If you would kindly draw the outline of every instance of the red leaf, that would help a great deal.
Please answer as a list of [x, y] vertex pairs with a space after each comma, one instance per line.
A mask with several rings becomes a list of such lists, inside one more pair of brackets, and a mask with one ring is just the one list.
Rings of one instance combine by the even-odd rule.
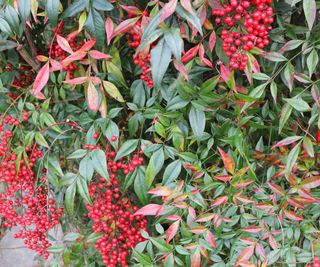
[[194, 12], [193, 7], [192, 9], [191, 1], [189, 0], [181, 0], [180, 2], [182, 7], [186, 10], [191, 14], [195, 13]]
[[99, 107], [99, 99], [98, 92], [96, 88], [92, 82], [90, 80], [89, 82], [87, 92], [88, 102], [89, 108], [93, 111], [98, 111]]
[[188, 80], [188, 73], [183, 63], [182, 62], [178, 62], [178, 61], [174, 59], [174, 62], [173, 60], [175, 68], [179, 71], [180, 75], [181, 73], [185, 79]]
[[177, 4], [178, 1], [176, 0], [170, 0], [169, 2], [165, 4], [162, 10], [162, 14], [160, 20], [160, 22], [162, 22], [167, 18], [173, 14], [176, 8]]
[[250, 198], [245, 196], [239, 195], [241, 196], [236, 196], [236, 200], [237, 199], [242, 202], [245, 203], [254, 203], [254, 201]]
[[207, 232], [207, 228], [206, 228], [203, 226], [198, 226], [200, 227], [195, 227], [191, 229], [190, 228], [190, 232], [194, 233], [195, 234], [203, 234], [206, 230]]
[[215, 238], [211, 231], [209, 230], [207, 230], [204, 234], [204, 236], [207, 242], [215, 249], [216, 249], [216, 243]]
[[267, 183], [269, 187], [273, 192], [275, 194], [279, 196], [283, 196], [285, 193], [284, 189], [278, 185], [274, 183], [270, 182]]
[[195, 221], [196, 217], [196, 213], [194, 208], [190, 206], [188, 207], [188, 211], [189, 217], [190, 215], [192, 219], [193, 218]]
[[227, 182], [232, 181], [230, 180], [234, 177], [230, 175], [221, 175], [219, 176], [214, 176], [215, 179], [225, 182]]
[[197, 248], [193, 254], [191, 256], [191, 266], [189, 267], [201, 267], [201, 259], [200, 250]]
[[181, 219], [181, 216], [177, 215], [170, 215], [166, 217], [167, 220], [174, 221]]
[[168, 196], [172, 194], [173, 192], [173, 190], [167, 187], [160, 186], [162, 187], [159, 187], [152, 189], [148, 191], [149, 194], [153, 194], [159, 196]]
[[39, 71], [35, 79], [31, 93], [36, 97], [40, 99], [45, 99], [45, 97], [41, 92], [47, 83], [49, 79], [50, 70], [49, 63], [48, 61]]
[[63, 69], [63, 65], [59, 62], [51, 58], [49, 60], [51, 65], [50, 72], [57, 71], [57, 70], [61, 70]]
[[111, 57], [110, 55], [103, 53], [97, 50], [93, 50], [89, 51], [90, 58], [91, 57], [98, 60], [101, 59], [110, 59]]
[[240, 253], [236, 261], [238, 263], [240, 262], [249, 260], [252, 256], [254, 252], [254, 246], [252, 245], [250, 246], [249, 246], [243, 249]]
[[167, 229], [166, 234], [166, 242], [167, 244], [173, 239], [177, 232], [179, 228], [180, 222], [180, 220], [175, 221], [172, 225], [171, 223], [170, 227]]
[[271, 248], [275, 250], [275, 248], [276, 250], [278, 246], [276, 241], [274, 237], [271, 235], [269, 235], [269, 239], [268, 240], [269, 244], [271, 247]]
[[243, 229], [243, 231], [251, 233], [258, 233], [262, 231], [263, 229], [262, 227], [256, 226], [249, 226], [251, 227], [247, 227]]
[[306, 189], [310, 189], [315, 188], [319, 186], [320, 186], [320, 176], [314, 176], [303, 180], [301, 184], [302, 188]]
[[254, 182], [254, 180], [247, 180], [245, 181], [244, 181], [240, 183], [235, 184], [235, 187], [239, 189], [242, 188], [246, 187], [248, 185]]
[[86, 55], [87, 53], [83, 51], [82, 51], [79, 50], [74, 53], [70, 55], [62, 61], [63, 66], [67, 66], [71, 63], [75, 61], [77, 61], [83, 59]]
[[231, 157], [220, 148], [218, 146], [218, 150], [222, 158], [224, 165], [225, 168], [229, 173], [234, 174], [235, 168], [235, 163]]
[[212, 52], [214, 47], [216, 43], [216, 34], [214, 30], [213, 30], [211, 34], [210, 33], [209, 42], [209, 47], [211, 52]]
[[94, 39], [92, 39], [84, 43], [83, 46], [77, 51], [83, 51], [87, 52], [88, 51], [95, 45], [96, 41], [95, 37]]
[[287, 198], [287, 202], [292, 206], [296, 208], [302, 209], [306, 208], [305, 207], [301, 202], [294, 198], [288, 197]]
[[113, 34], [112, 37], [115, 37], [121, 34], [126, 32], [132, 28], [133, 27], [134, 27], [137, 22], [140, 18], [139, 16], [134, 18], [128, 19], [126, 20], [121, 22], [115, 29]]
[[109, 45], [112, 39], [113, 31], [114, 27], [113, 29], [113, 20], [112, 22], [111, 18], [108, 17], [106, 20], [105, 25], [106, 34], [107, 40], [107, 44]]
[[185, 53], [181, 59], [181, 61], [185, 63], [186, 62], [187, 62], [192, 59], [196, 56], [199, 50], [199, 45], [196, 46], [190, 49]]
[[73, 51], [68, 42], [66, 39], [59, 35], [57, 35], [57, 42], [61, 49], [62, 49], [67, 52], [71, 54], [73, 53]]
[[221, 196], [219, 197], [215, 200], [212, 202], [211, 206], [216, 206], [223, 205], [227, 202], [228, 198], [227, 196]]
[[242, 262], [238, 262], [238, 266], [247, 267], [256, 267], [256, 264], [253, 263], [249, 261], [240, 261]]
[[133, 214], [136, 215], [155, 215], [157, 214], [159, 210], [163, 209], [164, 208], [160, 205], [156, 204], [149, 204], [145, 206], [140, 209]]
[[77, 85], [85, 83], [88, 79], [88, 77], [78, 77], [76, 78], [64, 81], [64, 83], [68, 84]]
[[240, 238], [240, 242], [241, 241], [246, 244], [251, 246], [252, 244], [253, 246], [255, 244], [255, 240], [254, 240], [250, 238]]
[[256, 253], [265, 259], [266, 258], [266, 254], [263, 246], [259, 243], [257, 243], [255, 249]]
[[273, 146], [272, 149], [283, 146], [286, 146], [295, 142], [303, 138], [300, 136], [290, 136], [292, 137], [288, 137], [280, 141]]
[[294, 212], [289, 210], [284, 210], [284, 213], [288, 219], [296, 221], [301, 221], [305, 219]]
[[198, 217], [199, 218], [195, 221], [198, 222], [207, 222], [211, 220], [215, 215], [212, 213], [206, 213], [208, 214], [204, 214]]
[[228, 82], [230, 80], [232, 73], [229, 68], [228, 68], [223, 64], [221, 64], [220, 67], [220, 72], [221, 72], [220, 74], [222, 79], [226, 82]]

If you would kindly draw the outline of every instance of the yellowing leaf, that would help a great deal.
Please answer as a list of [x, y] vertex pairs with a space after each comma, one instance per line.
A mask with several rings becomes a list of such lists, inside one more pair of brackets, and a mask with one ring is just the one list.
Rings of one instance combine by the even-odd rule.
[[112, 83], [108, 81], [103, 81], [103, 86], [105, 90], [109, 95], [115, 99], [120, 102], [125, 102], [125, 101], [122, 96], [117, 87]]
[[235, 170], [235, 163], [231, 157], [220, 148], [218, 147], [219, 152], [222, 158], [225, 168], [229, 173], [234, 174]]

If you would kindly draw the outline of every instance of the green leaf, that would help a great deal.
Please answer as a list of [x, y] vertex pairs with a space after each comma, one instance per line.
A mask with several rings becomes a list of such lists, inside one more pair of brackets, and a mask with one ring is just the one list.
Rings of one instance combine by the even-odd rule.
[[46, 13], [49, 20], [52, 26], [52, 27], [56, 27], [58, 19], [59, 10], [59, 6], [60, 2], [59, 0], [47, 0], [46, 3]]
[[11, 5], [7, 5], [5, 11], [5, 18], [6, 20], [9, 24], [11, 28], [15, 33], [19, 35], [19, 19], [18, 15], [16, 11]]
[[273, 98], [275, 103], [277, 102], [277, 85], [273, 80], [270, 86], [271, 94]]
[[319, 57], [317, 52], [316, 49], [312, 49], [312, 51], [311, 52], [307, 58], [307, 64], [309, 72], [309, 77], [311, 77], [315, 70], [317, 66], [319, 61]]
[[148, 196], [146, 183], [145, 176], [145, 169], [143, 166], [139, 166], [135, 171], [136, 173], [134, 174], [136, 174], [134, 178], [134, 191], [136, 195], [142, 204], [145, 205], [149, 203], [149, 196]]
[[148, 41], [150, 37], [155, 31], [159, 25], [161, 20], [160, 19], [162, 15], [162, 10], [156, 14], [150, 21], [145, 29], [141, 38], [141, 42], [148, 42]]
[[276, 52], [269, 52], [262, 56], [265, 58], [271, 61], [276, 62], [280, 62], [287, 61], [287, 58], [285, 57], [280, 53]]
[[303, 8], [305, 16], [308, 26], [309, 30], [311, 30], [315, 21], [316, 17], [317, 11], [316, 1], [314, 0], [303, 0]]
[[[104, 135], [105, 135], [113, 147], [117, 150], [118, 150], [119, 131], [119, 128], [117, 124], [111, 120], [108, 123], [108, 124], [105, 131], [104, 130]], [[118, 140], [114, 141], [111, 140], [113, 136], [117, 137], [117, 139]]]
[[96, 44], [100, 49], [105, 43], [105, 25], [104, 20], [102, 16], [99, 12], [93, 8], [92, 7], [89, 11], [87, 18], [87, 19], [84, 25], [87, 29], [91, 35], [92, 37], [96, 37]]
[[183, 45], [183, 41], [180, 35], [180, 30], [177, 28], [172, 28], [174, 29], [169, 28], [165, 33], [164, 37], [165, 41], [171, 50], [171, 52], [180, 63], [182, 50]]
[[295, 97], [290, 99], [288, 98], [283, 98], [284, 102], [285, 101], [291, 106], [295, 109], [300, 112], [306, 112], [311, 111], [311, 108], [306, 101], [303, 100], [299, 97]]
[[45, 147], [49, 148], [49, 146], [47, 142], [41, 133], [42, 132], [37, 132], [35, 135], [35, 139], [38, 144]]
[[103, 86], [106, 92], [113, 98], [120, 102], [125, 102], [125, 101], [122, 96], [117, 87], [112, 83], [108, 81], [103, 81]]
[[295, 70], [293, 65], [289, 62], [283, 72], [283, 76], [282, 76], [285, 83], [288, 88], [289, 88], [290, 92], [292, 91], [293, 87], [294, 80], [294, 76]]
[[166, 253], [170, 252], [173, 248], [172, 245], [168, 244], [166, 244], [166, 242], [162, 239], [158, 238], [154, 238], [150, 237], [149, 238], [153, 245], [159, 249], [161, 253]]
[[62, 18], [65, 18], [74, 16], [78, 13], [79, 13], [85, 9], [85, 1], [81, 0], [76, 1], [72, 2], [72, 4], [68, 6], [68, 7], [64, 12], [62, 16]]
[[77, 181], [76, 179], [77, 190], [84, 200], [88, 203], [92, 205], [91, 199], [88, 191], [88, 187], [87, 182], [85, 178], [81, 176], [78, 176]]
[[86, 179], [88, 181], [90, 181], [92, 179], [94, 170], [92, 161], [89, 154], [88, 153], [80, 162], [79, 167], [79, 171], [80, 175]]
[[146, 181], [147, 189], [150, 189], [156, 175], [158, 174], [162, 167], [164, 163], [164, 153], [162, 148], [153, 153], [150, 159], [149, 163], [147, 167], [145, 177], [146, 175]]
[[113, 8], [112, 4], [109, 1], [105, 0], [93, 0], [93, 7], [98, 10], [101, 11], [111, 11]]
[[184, 7], [183, 9], [179, 3], [176, 8], [176, 12], [182, 17], [184, 18], [194, 26], [202, 36], [203, 34], [202, 29], [201, 22], [199, 18], [196, 13], [192, 14], [191, 14], [184, 9]]
[[15, 48], [19, 45], [17, 43], [9, 40], [0, 40], [0, 52], [3, 51]]
[[74, 159], [83, 158], [88, 152], [87, 150], [83, 149], [80, 149], [76, 150], [71, 154], [68, 157], [68, 159]]
[[280, 134], [284, 126], [290, 117], [291, 114], [293, 109], [289, 104], [285, 104], [282, 109], [281, 112], [279, 123], [279, 128], [278, 133]]
[[285, 172], [287, 178], [291, 172], [291, 171], [295, 164], [299, 155], [301, 143], [301, 140], [299, 143], [295, 145], [295, 146], [290, 152], [287, 158], [286, 168]]
[[5, 34], [9, 36], [11, 36], [13, 33], [10, 26], [5, 19], [4, 19], [0, 17], [0, 30]]
[[189, 114], [189, 121], [194, 134], [196, 138], [199, 138], [203, 134], [205, 129], [206, 119], [204, 111], [197, 109], [192, 106], [190, 111]]
[[26, 21], [30, 14], [31, 8], [31, 4], [30, 0], [19, 0], [18, 3], [18, 9], [22, 24], [25, 25]]
[[65, 193], [65, 205], [66, 209], [69, 214], [73, 214], [74, 210], [74, 201], [76, 190], [76, 184], [73, 182], [67, 189]]
[[308, 154], [310, 157], [314, 157], [314, 149], [311, 139], [308, 137], [304, 137], [303, 142], [303, 146], [305, 150]]
[[155, 87], [157, 87], [160, 85], [170, 63], [171, 59], [171, 49], [163, 39], [161, 39], [156, 46], [156, 47], [151, 50], [151, 60], [152, 76], [154, 83]]
[[165, 185], [169, 184], [175, 180], [179, 175], [180, 174], [182, 165], [180, 160], [176, 160], [176, 161], [171, 162], [166, 168], [164, 172], [163, 177], [162, 184]]
[[137, 148], [139, 141], [139, 139], [131, 139], [133, 140], [128, 140], [124, 143], [123, 143], [118, 152], [115, 158], [115, 161], [119, 160], [118, 159], [126, 156], [133, 152]]
[[107, 171], [107, 166], [106, 157], [105, 153], [102, 150], [98, 149], [94, 149], [90, 154], [93, 165], [93, 168], [103, 177], [110, 182], [109, 177], [109, 175]]

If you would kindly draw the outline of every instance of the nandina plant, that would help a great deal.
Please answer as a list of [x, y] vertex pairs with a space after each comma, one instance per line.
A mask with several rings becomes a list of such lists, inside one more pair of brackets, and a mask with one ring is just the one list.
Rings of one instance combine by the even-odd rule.
[[[205, 0], [133, 1], [94, 0], [58, 1], [19, 0], [0, 2], [0, 222], [1, 236], [18, 227], [15, 238], [21, 239], [27, 248], [36, 251], [41, 264], [53, 266], [211, 266], [215, 267], [318, 266], [320, 253], [319, 228], [320, 175], [319, 170], [320, 119], [319, 62], [319, 4], [317, 0]], [[51, 235], [59, 227], [62, 236]]]

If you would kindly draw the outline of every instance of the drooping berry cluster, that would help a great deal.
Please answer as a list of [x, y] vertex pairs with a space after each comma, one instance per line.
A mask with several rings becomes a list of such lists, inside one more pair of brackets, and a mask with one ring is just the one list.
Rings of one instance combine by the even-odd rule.
[[4, 187], [0, 194], [0, 217], [1, 219], [0, 228], [11, 228], [18, 225], [21, 230], [15, 234], [15, 238], [20, 238], [24, 240], [24, 244], [30, 249], [34, 250], [41, 256], [48, 258], [49, 254], [47, 250], [51, 245], [46, 236], [47, 232], [60, 222], [57, 221], [62, 215], [62, 209], [57, 208], [54, 200], [48, 197], [48, 188], [41, 183], [45, 177], [37, 179], [32, 169], [37, 159], [42, 157], [42, 151], [38, 149], [35, 145], [31, 148], [25, 147], [26, 157], [18, 158], [10, 144], [12, 142], [13, 134], [11, 128], [21, 123], [15, 118], [8, 115], [0, 124], [0, 158], [1, 162], [0, 169], [0, 180]]
[[147, 221], [142, 215], [136, 216], [132, 215], [139, 209], [136, 206], [132, 205], [129, 198], [123, 196], [120, 189], [117, 177], [121, 169], [126, 174], [133, 171], [138, 166], [142, 164], [143, 158], [136, 153], [130, 163], [126, 163], [122, 160], [114, 161], [114, 157], [116, 156], [116, 152], [107, 152], [106, 155], [108, 162], [108, 168], [110, 175], [110, 183], [101, 177], [96, 183], [92, 183], [89, 187], [89, 192], [90, 196], [93, 200], [93, 206], [87, 203], [88, 213], [88, 217], [93, 220], [93, 224], [92, 228], [94, 232], [105, 234], [97, 240], [96, 247], [102, 257], [103, 262], [109, 267], [119, 266], [124, 267], [128, 266], [127, 258], [133, 247], [139, 242], [144, 240], [140, 233], [141, 228], [147, 232]]
[[[67, 52], [62, 49], [56, 41], [55, 41], [52, 46], [51, 50], [49, 52], [49, 56], [50, 56], [54, 59], [61, 61], [65, 59], [68, 55]], [[67, 38], [67, 40], [69, 44], [73, 51], [75, 51], [79, 50], [84, 43], [83, 41], [78, 38], [80, 37], [69, 37], [71, 38]], [[76, 64], [72, 62], [68, 66], [64, 66], [63, 69], [64, 71], [68, 72], [70, 80], [74, 78], [74, 73], [77, 68]], [[64, 23], [63, 21], [59, 23], [57, 28], [52, 30], [54, 34], [62, 35], [63, 31], [63, 27]]]
[[[143, 50], [138, 53], [133, 55], [133, 58], [134, 64], [141, 68], [142, 72], [141, 76], [139, 77], [144, 81], [145, 81], [149, 88], [152, 88], [154, 84], [152, 79], [151, 68], [151, 63], [150, 61], [151, 57], [148, 49], [148, 51]], [[129, 40], [129, 46], [136, 50], [139, 46], [141, 42], [142, 31], [141, 27], [141, 23], [142, 22], [138, 21], [133, 30], [132, 28], [127, 36], [128, 42]], [[143, 14], [147, 16], [147, 13]]]
[[230, 67], [234, 69], [245, 70], [249, 57], [244, 53], [251, 50], [255, 47], [262, 49], [269, 44], [269, 37], [268, 39], [269, 32], [272, 28], [273, 18], [272, 0], [229, 0], [230, 5], [224, 4], [222, 9], [216, 9], [212, 11], [213, 15], [218, 17], [214, 20], [218, 24], [222, 24], [224, 29], [222, 31], [221, 37], [223, 40], [223, 48], [226, 54], [230, 59]]
[[6, 72], [14, 72], [15, 74], [13, 85], [18, 88], [22, 88], [27, 87], [32, 84], [34, 74], [31, 67], [22, 65], [19, 67], [17, 67], [13, 66], [11, 63], [7, 65], [4, 70]]
[[317, 257], [315, 257], [313, 261], [314, 266], [313, 264], [313, 266], [309, 264], [305, 266], [308, 267], [320, 267], [320, 265], [319, 258]]

